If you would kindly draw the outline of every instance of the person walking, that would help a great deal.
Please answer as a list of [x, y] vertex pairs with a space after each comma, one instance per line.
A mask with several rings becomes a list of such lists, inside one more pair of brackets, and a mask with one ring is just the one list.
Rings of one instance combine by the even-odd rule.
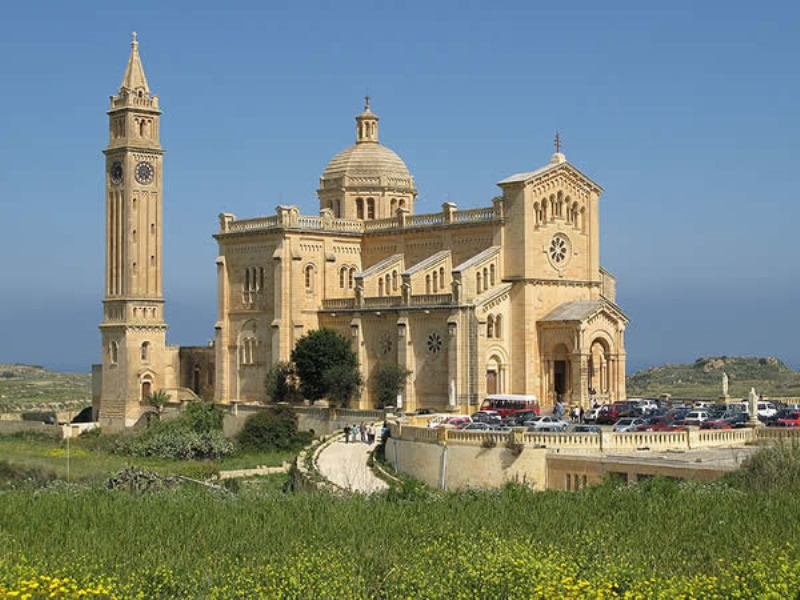
[[361, 426], [361, 432], [360, 430], [362, 444], [363, 443], [367, 443], [367, 428], [366, 424], [362, 423]]
[[359, 429], [358, 424], [353, 424], [351, 428], [352, 438], [354, 443], [358, 441], [359, 433]]
[[344, 431], [345, 443], [349, 443], [351, 431], [351, 427], [349, 425], [345, 425], [344, 427]]
[[580, 424], [584, 423], [585, 413], [584, 407], [581, 405], [579, 409], [579, 413], [578, 420]]

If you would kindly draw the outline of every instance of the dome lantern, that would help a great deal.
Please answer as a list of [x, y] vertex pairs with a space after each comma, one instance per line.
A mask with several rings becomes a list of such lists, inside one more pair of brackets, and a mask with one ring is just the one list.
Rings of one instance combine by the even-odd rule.
[[369, 104], [370, 97], [365, 95], [365, 104], [364, 111], [360, 114], [356, 116], [356, 141], [358, 144], [365, 143], [378, 143], [378, 125], [379, 117], [371, 111]]

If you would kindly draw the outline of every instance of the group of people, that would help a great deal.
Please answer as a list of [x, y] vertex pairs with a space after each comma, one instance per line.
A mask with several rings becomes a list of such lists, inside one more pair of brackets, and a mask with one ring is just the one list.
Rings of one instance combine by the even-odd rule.
[[[570, 409], [569, 414], [570, 421], [574, 423], [584, 423], [584, 407], [575, 405]], [[553, 415], [560, 419], [561, 419], [565, 416], [566, 408], [564, 402], [558, 399], [553, 408]]]
[[351, 442], [349, 441], [357, 442], [359, 441], [364, 443], [373, 444], [375, 441], [376, 435], [376, 431], [374, 426], [370, 424], [361, 424], [346, 425], [343, 430], [346, 444]]

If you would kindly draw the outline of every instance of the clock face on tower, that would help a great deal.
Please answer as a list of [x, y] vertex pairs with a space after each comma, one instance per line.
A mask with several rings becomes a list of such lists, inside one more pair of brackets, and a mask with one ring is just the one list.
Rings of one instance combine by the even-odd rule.
[[150, 184], [153, 180], [155, 171], [153, 165], [149, 162], [145, 161], [141, 161], [137, 163], [135, 170], [135, 179], [141, 184]]
[[122, 163], [118, 161], [114, 161], [111, 166], [110, 171], [111, 182], [114, 184], [118, 184], [122, 182], [123, 176], [123, 170]]

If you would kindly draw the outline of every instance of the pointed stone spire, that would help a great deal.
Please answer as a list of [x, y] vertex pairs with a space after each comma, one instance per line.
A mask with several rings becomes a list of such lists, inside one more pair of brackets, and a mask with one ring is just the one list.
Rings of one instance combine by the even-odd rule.
[[136, 32], [132, 32], [131, 51], [129, 59], [121, 85], [120, 90], [128, 90], [130, 91], [141, 90], [148, 95], [150, 93], [149, 88], [142, 64], [139, 54], [137, 36]]

